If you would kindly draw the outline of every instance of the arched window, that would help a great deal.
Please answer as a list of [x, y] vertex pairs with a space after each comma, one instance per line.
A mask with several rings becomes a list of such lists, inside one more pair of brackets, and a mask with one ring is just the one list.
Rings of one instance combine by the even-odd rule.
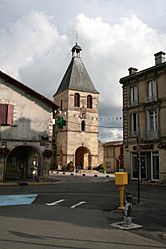
[[85, 120], [82, 120], [81, 125], [81, 131], [85, 131]]
[[93, 96], [89, 95], [87, 97], [87, 108], [93, 109], [92, 108], [92, 97]]
[[79, 93], [75, 93], [74, 98], [74, 106], [76, 107], [80, 107], [80, 94]]

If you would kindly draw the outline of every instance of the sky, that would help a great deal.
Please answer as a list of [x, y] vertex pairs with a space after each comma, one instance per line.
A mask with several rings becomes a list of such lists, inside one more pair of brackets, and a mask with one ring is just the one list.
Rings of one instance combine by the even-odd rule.
[[136, 67], [139, 71], [154, 65], [154, 54], [160, 51], [166, 52], [166, 0], [71, 0], [0, 0], [0, 70], [8, 74], [35, 90], [53, 100], [53, 96], [57, 89], [71, 60], [71, 48], [75, 45], [77, 32], [78, 42], [82, 49], [82, 60], [96, 88], [100, 92], [99, 105], [99, 139], [103, 142], [122, 139], [122, 87], [119, 83], [120, 78], [128, 75], [128, 67]]

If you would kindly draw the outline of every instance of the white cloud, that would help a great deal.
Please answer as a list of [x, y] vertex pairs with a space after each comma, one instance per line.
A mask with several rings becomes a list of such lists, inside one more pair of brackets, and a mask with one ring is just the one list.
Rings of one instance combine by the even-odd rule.
[[79, 14], [76, 19], [76, 26], [80, 36], [79, 40], [83, 43], [86, 54], [85, 58], [93, 77], [95, 83], [102, 96], [109, 105], [120, 107], [122, 102], [118, 99], [121, 94], [121, 87], [118, 83], [120, 78], [128, 74], [127, 69], [131, 66], [138, 67], [139, 70], [153, 65], [153, 54], [161, 50], [165, 49], [166, 38], [166, 34], [160, 34], [155, 30], [149, 27], [135, 16], [125, 17], [121, 18], [119, 24], [111, 25], [106, 23], [100, 18], [89, 18], [83, 14]]
[[[57, 51], [61, 45], [66, 39], [65, 35], [60, 36], [55, 25], [52, 24], [52, 18], [48, 16], [42, 12], [37, 12], [31, 11], [27, 16], [23, 17], [15, 22], [11, 24], [11, 26], [7, 29], [2, 29], [0, 33], [0, 44], [1, 69], [19, 79], [21, 79], [19, 71], [24, 69], [25, 70], [36, 61], [41, 57], [44, 61], [44, 56], [48, 54], [56, 44], [57, 46]], [[37, 67], [32, 70], [38, 70]], [[40, 69], [40, 62], [38, 66]], [[42, 60], [41, 63], [42, 66]]]
[[[42, 12], [32, 11], [25, 15], [9, 26], [0, 30], [0, 52], [1, 70], [15, 77], [36, 90], [50, 97], [55, 93], [66, 70], [71, 58], [70, 50], [74, 43], [74, 37], [75, 30], [78, 30], [79, 37], [78, 42], [82, 49], [82, 58], [85, 65], [95, 86], [100, 93], [101, 115], [120, 115], [122, 106], [122, 89], [118, 79], [128, 74], [127, 69], [132, 66], [136, 67], [140, 70], [154, 65], [154, 61], [153, 54], [161, 50], [166, 51], [166, 33], [160, 33], [143, 22], [138, 17], [134, 15], [126, 17], [122, 17], [117, 24], [112, 24], [103, 21], [102, 17], [90, 18], [83, 14], [79, 14], [68, 27], [69, 32], [65, 34], [60, 34], [53, 18]], [[109, 133], [109, 137], [117, 139], [120, 135], [122, 131], [112, 130], [111, 133], [103, 131], [103, 137]]]

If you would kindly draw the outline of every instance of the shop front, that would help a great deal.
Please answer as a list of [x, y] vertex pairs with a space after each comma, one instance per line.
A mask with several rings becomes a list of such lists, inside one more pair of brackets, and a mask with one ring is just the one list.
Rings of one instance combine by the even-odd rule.
[[139, 166], [139, 159], [140, 161], [141, 179], [144, 180], [150, 180], [154, 181], [159, 180], [159, 152], [157, 151], [148, 151], [146, 152], [141, 152], [140, 154], [136, 152], [131, 152], [131, 175], [132, 179], [136, 179], [138, 178]]

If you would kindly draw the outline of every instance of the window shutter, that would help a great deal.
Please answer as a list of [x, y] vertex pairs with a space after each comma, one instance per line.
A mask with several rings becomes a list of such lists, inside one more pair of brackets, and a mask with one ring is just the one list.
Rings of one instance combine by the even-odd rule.
[[134, 86], [134, 101], [138, 102], [138, 90], [137, 86]]
[[0, 104], [0, 126], [3, 122], [3, 106], [4, 105]]
[[156, 97], [157, 95], [156, 86], [156, 82], [157, 81], [153, 80], [153, 96]]
[[130, 87], [130, 102], [132, 103], [134, 99], [134, 97], [133, 94], [134, 96], [133, 91], [133, 87]]
[[7, 122], [7, 104], [0, 104], [0, 123], [1, 125], [5, 125]]
[[151, 97], [152, 95], [152, 81], [149, 81], [148, 84], [148, 97]]
[[8, 111], [7, 120], [7, 124], [12, 125], [13, 123], [13, 112], [14, 106], [12, 105], [8, 105]]

